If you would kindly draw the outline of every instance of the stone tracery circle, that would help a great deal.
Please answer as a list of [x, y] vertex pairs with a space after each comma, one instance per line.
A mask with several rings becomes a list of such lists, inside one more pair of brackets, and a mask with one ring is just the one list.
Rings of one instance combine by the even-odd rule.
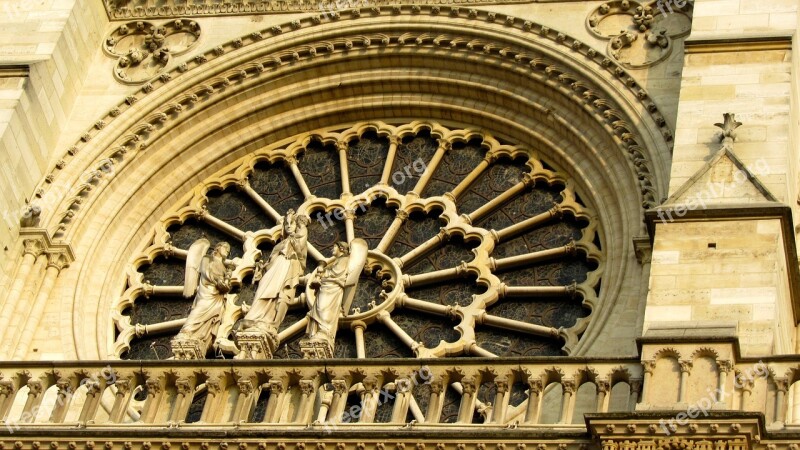
[[[240, 160], [196, 188], [172, 213], [165, 215], [154, 234], [153, 243], [128, 265], [128, 286], [112, 312], [118, 335], [115, 348], [118, 356], [130, 349], [132, 339], [167, 330], [178, 332], [172, 323], [140, 324], [125, 312], [151, 297], [175, 295], [175, 287], [150, 283], [141, 269], [169, 256], [180, 260], [182, 251], [173, 230], [198, 219], [227, 236], [228, 241], [241, 241], [241, 251], [231, 259], [236, 266], [234, 282], [243, 287], [265, 245], [277, 243], [280, 227], [277, 223], [289, 207], [283, 201], [278, 208], [254, 188], [257, 166], [282, 167], [285, 173], [291, 173], [303, 197], [295, 211], [312, 216], [312, 223], [343, 227], [346, 238], [365, 237], [372, 239], [365, 275], [382, 283], [383, 294], [371, 297], [373, 303], [356, 305], [340, 321], [340, 330], [359, 324], [367, 328], [377, 323], [388, 328], [419, 357], [435, 357], [473, 353], [480, 356], [498, 356], [481, 346], [478, 328], [489, 327], [558, 340], [568, 352], [586, 327], [590, 316], [577, 319], [571, 326], [552, 327], [492, 314], [492, 308], [517, 297], [536, 302], [537, 297], [577, 298], [590, 310], [596, 305], [603, 259], [597, 238], [598, 222], [570, 187], [569, 181], [544, 162], [535, 151], [519, 146], [504, 145], [489, 135], [417, 122], [397, 127], [376, 122], [337, 132], [307, 133], [285, 148], [268, 148]], [[505, 272], [552, 262], [577, 261], [588, 266], [584, 279], [557, 286], [515, 285], [504, 278]], [[458, 340], [430, 345], [415, 341], [392, 317], [397, 309], [436, 317], [457, 318]], [[250, 231], [231, 225], [243, 215], [216, 218], [211, 193], [235, 191], [249, 195], [273, 225], [266, 227], [264, 219]], [[369, 158], [380, 166], [380, 181], [363, 183], [359, 173], [350, 173], [352, 142], [360, 143], [369, 132], [389, 145], [386, 158]], [[544, 187], [557, 191], [559, 200], [535, 213], [526, 212], [498, 230], [484, 225], [524, 196]], [[539, 244], [548, 248], [533, 250], [528, 243], [512, 246], [523, 253], [507, 256], [497, 249], [568, 217], [580, 224], [580, 235], [565, 243], [562, 235], [544, 236]], [[413, 289], [454, 280], [468, 279], [482, 290], [470, 298], [457, 298], [454, 304], [444, 304], [457, 290], [441, 291], [439, 303], [414, 298]], [[347, 170], [338, 169], [340, 195], [315, 195], [332, 183], [313, 184], [305, 178], [321, 178], [332, 172], [323, 165], [303, 172], [299, 165], [326, 151], [335, 154], [331, 160], [347, 161]], [[434, 217], [442, 226], [411, 250], [393, 254], [392, 247], [404, 227], [412, 229], [413, 217]], [[375, 208], [376, 201], [395, 215], [383, 233], [369, 232], [356, 235], [360, 214]], [[421, 171], [408, 167], [414, 155], [399, 155], [424, 134], [437, 146]], [[457, 263], [444, 251], [428, 265], [451, 265], [446, 268], [414, 269], [421, 260], [455, 242], [464, 244], [471, 256]], [[468, 159], [450, 155], [469, 147], [476, 163], [467, 171]], [[438, 175], [452, 166], [454, 178], [447, 188], [447, 178]], [[473, 193], [485, 183], [488, 187], [484, 198]], [[480, 197], [484, 202], [470, 211], [469, 203]], [[309, 249], [316, 260], [329, 254]], [[315, 243], [329, 245], [329, 240], [318, 238]], [[322, 153], [312, 153], [312, 144], [322, 149]], [[505, 180], [498, 176], [505, 172], [511, 175]], [[436, 195], [429, 194], [438, 182]]]

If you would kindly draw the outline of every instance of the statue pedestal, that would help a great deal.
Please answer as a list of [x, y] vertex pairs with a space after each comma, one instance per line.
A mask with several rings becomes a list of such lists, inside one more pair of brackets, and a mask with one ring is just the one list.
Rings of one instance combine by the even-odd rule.
[[303, 359], [327, 359], [333, 357], [333, 352], [332, 345], [326, 341], [303, 339], [298, 343], [303, 354]]
[[199, 340], [193, 339], [184, 339], [176, 338], [171, 341], [172, 352], [175, 360], [186, 360], [205, 359], [206, 348], [205, 347], [205, 343]]
[[240, 351], [234, 359], [271, 359], [278, 343], [277, 334], [273, 332], [257, 331], [243, 331], [235, 333], [235, 342]]

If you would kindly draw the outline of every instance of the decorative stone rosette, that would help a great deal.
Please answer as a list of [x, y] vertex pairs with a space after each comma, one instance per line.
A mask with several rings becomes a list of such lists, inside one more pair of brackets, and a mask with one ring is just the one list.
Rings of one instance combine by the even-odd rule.
[[162, 73], [171, 60], [172, 56], [179, 55], [186, 52], [196, 44], [200, 37], [200, 26], [196, 21], [185, 19], [177, 19], [164, 22], [159, 25], [148, 21], [139, 21], [129, 22], [118, 27], [105, 39], [103, 47], [107, 55], [118, 58], [113, 71], [115, 78], [122, 83], [131, 84], [142, 83]]

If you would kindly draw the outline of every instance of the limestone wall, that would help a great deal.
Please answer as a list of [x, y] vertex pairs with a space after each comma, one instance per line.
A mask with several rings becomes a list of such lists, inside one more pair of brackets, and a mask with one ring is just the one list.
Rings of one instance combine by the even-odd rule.
[[85, 76], [98, 49], [102, 31], [107, 21], [101, 2], [84, 0], [74, 1], [54, 0], [41, 2], [3, 0], [0, 6], [0, 64], [29, 66], [29, 76], [0, 79], [0, 192], [4, 192], [0, 200], [0, 291], [4, 290], [8, 273], [18, 252], [16, 242], [20, 212], [26, 201], [32, 198], [34, 188], [55, 163], [56, 146], [62, 131], [67, 125], [77, 97], [83, 87]]

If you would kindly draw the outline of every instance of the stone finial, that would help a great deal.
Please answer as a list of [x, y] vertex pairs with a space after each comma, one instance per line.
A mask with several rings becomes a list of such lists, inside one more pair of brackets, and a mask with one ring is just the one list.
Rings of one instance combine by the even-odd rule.
[[735, 130], [743, 124], [735, 120], [735, 113], [724, 113], [724, 123], [715, 123], [714, 125], [722, 130], [721, 138], [722, 148], [725, 149], [732, 150], [736, 135]]
[[20, 219], [20, 226], [24, 228], [25, 227], [38, 227], [40, 219], [41, 212], [41, 208], [37, 205], [29, 204], [25, 208]]

